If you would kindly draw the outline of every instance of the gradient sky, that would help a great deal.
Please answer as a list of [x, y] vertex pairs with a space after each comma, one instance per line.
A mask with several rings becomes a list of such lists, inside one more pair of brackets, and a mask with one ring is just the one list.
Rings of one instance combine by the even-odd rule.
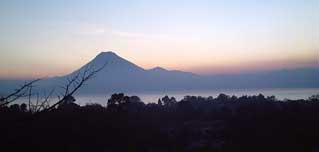
[[319, 67], [319, 0], [195, 0], [78, 0], [0, 0], [0, 78], [27, 78], [60, 75], [66, 74], [80, 67], [89, 61], [102, 51], [113, 51], [119, 55], [147, 69], [157, 66], [203, 74], [232, 73], [289, 68], [310, 67]]

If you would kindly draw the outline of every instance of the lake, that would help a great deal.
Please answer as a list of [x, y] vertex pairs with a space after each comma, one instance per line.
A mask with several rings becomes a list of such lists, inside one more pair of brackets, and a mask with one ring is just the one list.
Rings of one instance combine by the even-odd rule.
[[[218, 90], [200, 90], [178, 91], [156, 92], [131, 93], [124, 93], [130, 96], [134, 95], [139, 96], [144, 103], [157, 103], [158, 99], [164, 97], [166, 94], [170, 97], [175, 97], [178, 101], [182, 99], [186, 95], [207, 97], [211, 96], [215, 98], [221, 93], [223, 93], [231, 96], [234, 95], [238, 97], [245, 95], [257, 95], [260, 93], [266, 96], [270, 96], [274, 95], [276, 98], [281, 100], [286, 99], [306, 99], [312, 95], [319, 94], [319, 88], [290, 88], [280, 89], [276, 88], [277, 89], [240, 89]], [[111, 94], [95, 94], [93, 95], [75, 95], [76, 103], [82, 105], [89, 103], [98, 103], [105, 106], [107, 104], [107, 100], [111, 97]], [[27, 103], [28, 99], [26, 98], [20, 98], [15, 103]], [[54, 97], [50, 99], [51, 104], [59, 100]], [[37, 101], [34, 97], [31, 101]]]
[[[224, 93], [228, 95], [234, 95], [238, 96], [247, 95], [257, 95], [261, 93], [266, 96], [270, 96], [274, 95], [278, 99], [282, 100], [283, 99], [306, 99], [312, 95], [317, 94], [319, 94], [319, 88], [298, 88], [280, 89], [276, 88], [277, 89], [239, 89], [233, 90], [235, 89], [227, 90], [202, 90], [194, 91], [195, 90], [188, 91], [178, 91], [156, 92], [133, 93], [127, 93], [125, 94], [130, 96], [135, 95], [140, 97], [142, 101], [146, 103], [157, 102], [159, 98], [161, 98], [167, 95], [170, 97], [174, 97], [178, 100], [180, 100], [185, 96], [187, 95], [198, 96], [208, 97], [209, 96], [217, 97], [220, 93]], [[110, 98], [111, 94], [99, 94], [97, 95], [81, 95], [75, 96], [76, 100], [76, 104], [77, 103], [81, 105], [85, 105], [87, 103], [98, 103], [102, 105], [106, 105], [108, 99]]]

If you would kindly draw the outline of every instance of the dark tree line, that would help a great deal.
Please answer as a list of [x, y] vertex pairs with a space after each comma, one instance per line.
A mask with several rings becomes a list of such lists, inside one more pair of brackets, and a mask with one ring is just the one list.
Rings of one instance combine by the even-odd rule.
[[[84, 106], [77, 105], [73, 96], [65, 102], [48, 111], [38, 114], [27, 111], [27, 104], [5, 106], [0, 109], [1, 134], [0, 141], [0, 149], [8, 149], [12, 151], [24, 150], [41, 151], [166, 151], [262, 151], [315, 151], [319, 149], [319, 116], [319, 96], [315, 95], [306, 100], [277, 100], [274, 96], [266, 97], [262, 95], [244, 96], [239, 97], [222, 94], [216, 97], [186, 96], [178, 102], [174, 97], [166, 96], [153, 103], [144, 104], [138, 96], [127, 96], [122, 93], [112, 95], [110, 99], [106, 100], [107, 106], [103, 106], [99, 104], [88, 104]], [[38, 117], [28, 120], [35, 115]]]

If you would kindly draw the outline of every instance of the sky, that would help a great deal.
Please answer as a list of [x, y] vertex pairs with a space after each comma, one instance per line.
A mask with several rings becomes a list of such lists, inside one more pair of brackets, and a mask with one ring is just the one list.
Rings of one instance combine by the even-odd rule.
[[87, 63], [102, 51], [112, 51], [124, 58], [146, 69], [159, 66], [170, 70], [174, 69], [209, 75], [210, 74], [251, 72], [284, 69], [310, 67], [319, 67], [319, 0], [313, 0], [164, 0], [46, 0], [0, 0], [0, 78], [30, 78], [62, 75], [67, 74]]

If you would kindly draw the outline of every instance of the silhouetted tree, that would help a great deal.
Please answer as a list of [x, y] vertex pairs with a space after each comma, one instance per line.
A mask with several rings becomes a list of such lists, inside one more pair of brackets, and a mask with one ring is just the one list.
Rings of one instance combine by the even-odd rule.
[[175, 98], [176, 97], [171, 97], [170, 100], [170, 102], [174, 104], [175, 103], [177, 102]]
[[229, 100], [231, 98], [227, 95], [222, 93], [220, 94], [219, 95], [219, 96], [215, 99], [222, 102], [225, 102]]
[[162, 99], [163, 102], [165, 106], [169, 105], [170, 100], [168, 96], [164, 96]]
[[109, 99], [107, 103], [108, 107], [110, 105], [119, 105], [125, 102], [127, 99], [125, 99], [124, 93], [115, 94], [117, 93], [113, 94], [112, 94], [110, 99]]
[[162, 99], [162, 100], [164, 104], [164, 106], [168, 106], [171, 107], [172, 106], [177, 102], [175, 98], [173, 97], [169, 98], [168, 96], [164, 96]]
[[129, 102], [142, 102], [140, 98], [137, 96], [133, 96], [129, 97]]
[[65, 97], [63, 102], [60, 102], [62, 103], [58, 105], [58, 109], [68, 110], [72, 110], [79, 109], [80, 106], [75, 103], [76, 100], [74, 100], [76, 99], [72, 96], [69, 95]]
[[162, 106], [163, 105], [161, 99], [159, 97], [157, 105], [158, 104], [160, 106]]
[[269, 101], [276, 101], [277, 100], [275, 96], [267, 96], [266, 100], [267, 99]]
[[310, 96], [308, 100], [316, 102], [319, 101], [319, 94], [315, 95], [312, 95], [311, 98]]
[[64, 91], [62, 99], [61, 99], [57, 102], [51, 106], [42, 110], [43, 112], [52, 110], [53, 109], [57, 106], [65, 102], [69, 102], [71, 97], [73, 97], [73, 94], [79, 90], [87, 81], [91, 79], [99, 72], [104, 68], [106, 64], [103, 65], [103, 66], [95, 70], [93, 66], [86, 66], [85, 70], [79, 71], [70, 79], [69, 78], [67, 84], [63, 87]]
[[105, 111], [105, 108], [101, 105], [98, 103], [91, 103], [87, 104], [81, 108], [84, 110], [90, 112], [101, 112]]
[[24, 103], [23, 102], [20, 106], [20, 110], [23, 112], [27, 112], [28, 108], [27, 110], [27, 105]]
[[15, 112], [19, 112], [20, 110], [20, 105], [18, 104], [14, 104], [10, 106], [10, 110]]
[[[216, 97], [186, 96], [180, 101], [168, 96], [163, 97], [164, 106], [160, 106], [160, 102], [144, 104], [138, 96], [127, 96], [122, 93], [112, 95], [108, 102], [108, 106], [104, 107], [98, 104], [87, 104], [83, 106], [75, 105], [73, 96], [65, 97], [63, 102], [57, 108], [37, 117], [27, 117], [36, 114], [25, 111], [26, 104], [19, 105], [15, 104], [0, 108], [0, 129], [1, 133], [0, 144], [1, 150], [18, 151], [30, 151], [39, 146], [39, 151], [67, 151], [103, 151], [111, 151], [115, 152], [126, 151], [220, 151], [226, 152], [231, 151], [287, 151], [291, 152], [306, 151], [316, 151], [318, 144], [319, 128], [319, 107], [318, 96], [313, 96], [306, 100], [275, 100], [275, 97], [265, 97], [261, 95], [243, 96], [239, 97], [223, 94]], [[113, 111], [111, 105], [115, 106]], [[13, 143], [19, 146], [12, 146]]]
[[130, 96], [132, 97], [126, 96], [125, 97], [124, 93], [120, 93], [118, 94], [112, 94], [110, 99], [109, 99], [107, 104], [110, 111], [136, 111], [144, 106], [144, 104], [140, 99], [139, 97], [135, 96]]
[[27, 92], [27, 88], [31, 86], [35, 83], [41, 79], [37, 79], [29, 82], [25, 82], [24, 85], [23, 85], [10, 94], [4, 97], [1, 97], [0, 100], [0, 108], [9, 104], [15, 101], [20, 98], [25, 96]]

